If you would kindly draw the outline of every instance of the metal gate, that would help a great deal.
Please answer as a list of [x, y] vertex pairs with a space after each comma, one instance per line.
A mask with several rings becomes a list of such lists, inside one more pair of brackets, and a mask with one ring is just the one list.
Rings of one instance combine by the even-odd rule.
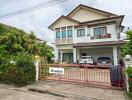
[[[105, 66], [101, 67], [99, 67], [95, 65], [87, 65], [71, 64], [42, 64], [41, 66], [40, 64], [39, 71], [39, 79], [42, 80], [51, 80], [65, 82], [75, 83], [84, 84], [90, 86], [100, 87], [107, 88], [113, 88], [122, 89], [124, 88], [123, 75], [123, 73], [121, 73], [121, 77], [122, 77], [120, 80], [115, 80], [115, 82], [114, 83], [111, 79], [110, 70], [110, 68]], [[120, 68], [122, 68], [121, 66]]]

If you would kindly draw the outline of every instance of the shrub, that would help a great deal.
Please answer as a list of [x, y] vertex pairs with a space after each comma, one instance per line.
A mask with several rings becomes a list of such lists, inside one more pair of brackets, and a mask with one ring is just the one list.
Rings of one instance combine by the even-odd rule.
[[[128, 75], [129, 80], [131, 78], [132, 79], [132, 67], [129, 66], [126, 71]], [[132, 80], [131, 80], [128, 81], [129, 85], [129, 90], [132, 95]]]
[[0, 81], [3, 83], [9, 84], [13, 84], [17, 86], [23, 86], [31, 83], [35, 81], [35, 68], [32, 58], [32, 56], [26, 53], [20, 53], [14, 56], [10, 57], [12, 59], [9, 59], [15, 61], [15, 63], [10, 63], [8, 60], [5, 65], [4, 62], [0, 67]]

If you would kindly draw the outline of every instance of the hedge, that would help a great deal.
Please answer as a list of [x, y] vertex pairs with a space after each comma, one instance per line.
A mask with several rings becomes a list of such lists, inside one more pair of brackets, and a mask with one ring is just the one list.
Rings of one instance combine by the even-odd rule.
[[126, 71], [128, 76], [129, 89], [130, 94], [132, 94], [132, 67], [129, 66]]
[[34, 63], [31, 56], [24, 53], [25, 54], [21, 53], [23, 54], [18, 54], [12, 57], [12, 60], [14, 60], [14, 63], [9, 62], [10, 57], [7, 61], [2, 62], [2, 64], [0, 66], [0, 81], [1, 83], [12, 84], [16, 86], [22, 86], [27, 85], [34, 82], [35, 80], [35, 68]]

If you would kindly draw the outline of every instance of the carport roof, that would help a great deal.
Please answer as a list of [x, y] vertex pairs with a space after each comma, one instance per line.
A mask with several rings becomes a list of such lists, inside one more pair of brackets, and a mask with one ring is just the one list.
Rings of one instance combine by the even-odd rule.
[[122, 40], [118, 41], [109, 41], [101, 42], [97, 42], [83, 43], [78, 43], [73, 45], [74, 48], [81, 47], [87, 47], [100, 46], [109, 46], [118, 45], [122, 45], [126, 43], [126, 41], [120, 41]]

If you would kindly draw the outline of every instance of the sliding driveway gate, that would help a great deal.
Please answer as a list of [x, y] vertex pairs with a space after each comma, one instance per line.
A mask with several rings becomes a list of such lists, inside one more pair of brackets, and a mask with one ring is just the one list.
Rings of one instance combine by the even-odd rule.
[[[40, 64], [39, 71], [39, 80], [49, 80], [60, 81], [65, 82], [76, 83], [92, 86], [107, 88], [112, 88], [123, 89], [124, 85], [123, 78], [123, 74], [121, 69], [120, 77], [121, 77], [119, 81], [119, 79], [114, 82], [110, 79], [112, 79], [111, 76], [114, 77], [113, 75], [110, 75], [111, 71], [110, 73], [110, 68], [108, 67], [102, 66], [104, 67], [98, 67], [95, 65], [87, 65], [71, 64], [42, 64], [41, 66]], [[121, 66], [120, 68], [122, 68]]]

